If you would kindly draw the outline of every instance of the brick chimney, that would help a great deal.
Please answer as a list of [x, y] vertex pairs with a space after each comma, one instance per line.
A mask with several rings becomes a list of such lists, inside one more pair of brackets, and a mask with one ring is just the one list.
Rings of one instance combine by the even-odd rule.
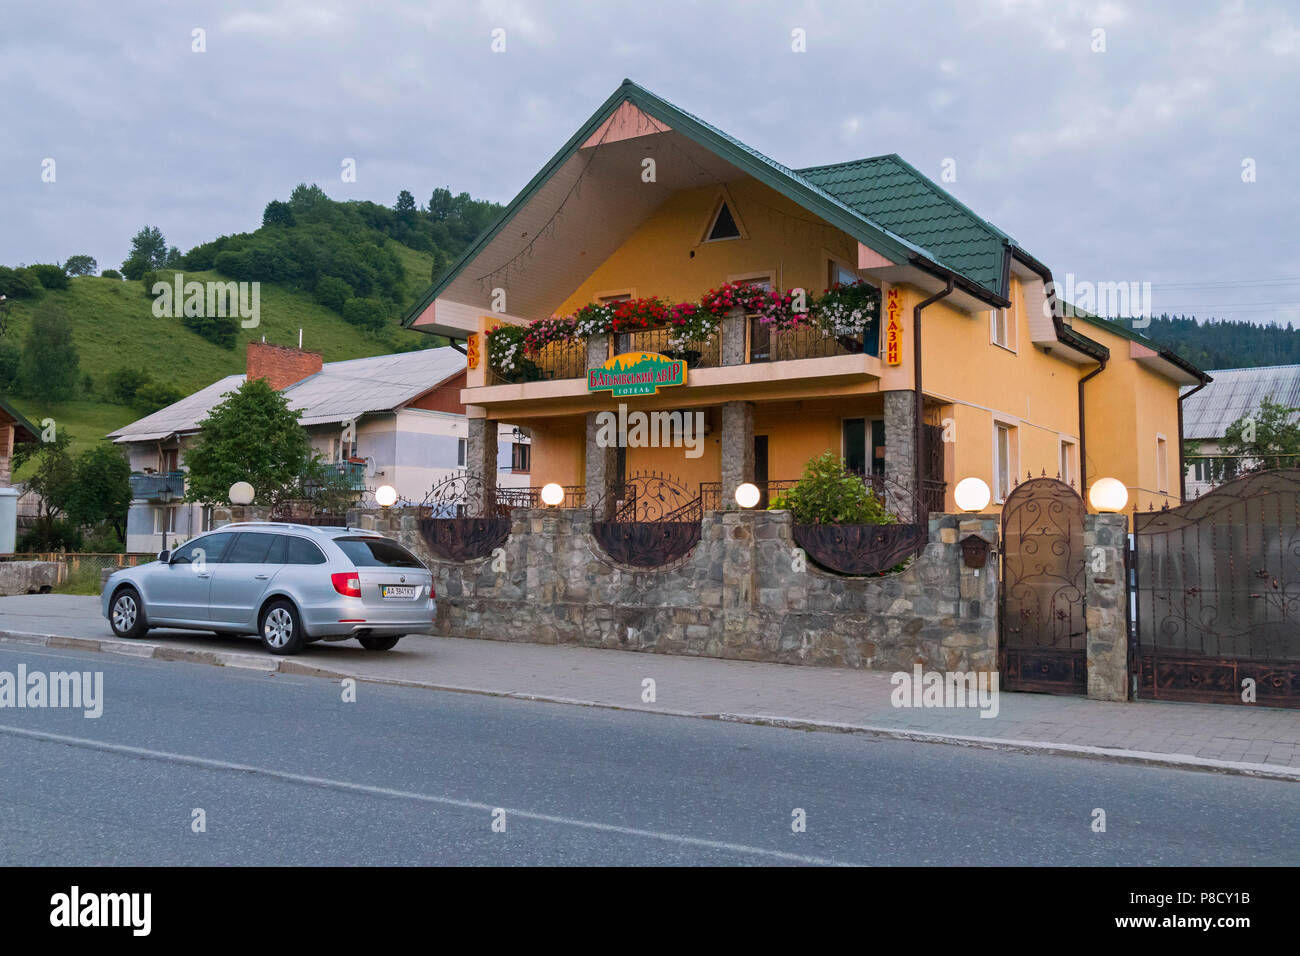
[[321, 353], [251, 341], [247, 346], [246, 367], [247, 380], [265, 378], [272, 388], [279, 391], [321, 370], [323, 362]]

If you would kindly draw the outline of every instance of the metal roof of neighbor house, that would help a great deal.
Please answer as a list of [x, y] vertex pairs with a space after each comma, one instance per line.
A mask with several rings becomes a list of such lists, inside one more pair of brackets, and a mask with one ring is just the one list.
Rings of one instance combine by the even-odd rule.
[[350, 420], [366, 413], [389, 411], [402, 406], [457, 374], [465, 368], [466, 356], [450, 346], [324, 364], [319, 372], [283, 390], [292, 408], [302, 410], [301, 424], [307, 425]]
[[804, 168], [795, 172], [875, 222], [925, 249], [939, 263], [1004, 296], [1004, 252], [1011, 238], [980, 217], [938, 185], [895, 154], [890, 154], [835, 164]]
[[1300, 408], [1300, 364], [1268, 367], [1212, 370], [1208, 373], [1214, 379], [1211, 383], [1184, 401], [1183, 420], [1183, 437], [1189, 439], [1221, 439], [1230, 425], [1257, 410], [1262, 400], [1269, 397], [1272, 402], [1291, 408]]
[[[965, 245], [950, 249], [968, 267], [977, 266], [983, 280], [943, 261], [941, 255], [876, 219], [819, 182], [768, 157], [707, 122], [679, 108], [627, 79], [504, 209], [496, 221], [481, 234], [443, 276], [408, 311], [401, 322], [408, 327], [500, 232], [588, 137], [622, 102], [628, 102], [670, 127], [672, 131], [683, 134], [847, 234], [899, 262], [912, 262], [924, 267], [953, 272], [976, 291], [1003, 299], [1001, 261], [994, 276], [985, 266], [983, 249], [973, 252]], [[931, 182], [930, 187], [975, 220], [981, 221]], [[975, 240], [974, 229], [963, 217], [966, 244]], [[913, 179], [928, 182], [923, 175], [899, 161]], [[813, 167], [820, 171], [834, 167]]]
[[239, 388], [246, 377], [242, 374], [227, 376], [208, 386], [170, 405], [112, 432], [107, 436], [117, 442], [146, 441], [162, 439], [179, 432], [194, 431], [199, 421], [206, 417], [212, 407], [220, 403], [222, 396]]
[[[412, 401], [459, 373], [466, 366], [464, 354], [448, 346], [323, 364], [322, 370], [282, 390], [291, 409], [302, 410], [301, 424], [308, 425], [351, 420], [367, 413], [391, 411]], [[108, 437], [119, 443], [162, 439], [174, 434], [198, 431], [198, 425], [221, 400], [224, 395], [241, 387], [246, 375], [240, 374], [226, 377], [169, 406], [113, 432]]]

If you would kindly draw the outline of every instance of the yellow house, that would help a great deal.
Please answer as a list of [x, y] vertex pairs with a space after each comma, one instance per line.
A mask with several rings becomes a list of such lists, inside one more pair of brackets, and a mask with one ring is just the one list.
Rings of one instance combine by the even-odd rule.
[[[1181, 495], [1180, 386], [1204, 384], [1205, 374], [1126, 326], [1073, 311], [1057, 294], [1050, 269], [895, 154], [798, 170], [787, 168], [626, 80], [403, 320], [410, 327], [466, 341], [470, 369], [461, 396], [471, 420], [467, 467], [490, 476], [496, 421], [516, 422], [530, 435], [530, 484], [582, 487], [589, 501], [639, 471], [665, 474], [712, 506], [728, 501], [743, 481], [773, 494], [800, 475], [809, 459], [830, 450], [852, 469], [918, 488], [931, 511], [955, 511], [955, 482], [977, 476], [991, 486], [994, 511], [1025, 474], [1059, 476], [1080, 490], [1106, 475], [1128, 487], [1130, 508], [1178, 504]], [[672, 321], [674, 303], [696, 303], [727, 284], [777, 293], [774, 322], [749, 300], [731, 310], [712, 305], [716, 327], [684, 344]], [[863, 302], [847, 332], [828, 327], [825, 291], [839, 285]], [[627, 419], [651, 412], [675, 412], [661, 441], [639, 439]], [[651, 385], [609, 388], [609, 380], [640, 361]], [[571, 317], [578, 316], [605, 316], [605, 325], [576, 325]], [[531, 327], [532, 351], [512, 327]], [[620, 304], [627, 317], [607, 321]]]

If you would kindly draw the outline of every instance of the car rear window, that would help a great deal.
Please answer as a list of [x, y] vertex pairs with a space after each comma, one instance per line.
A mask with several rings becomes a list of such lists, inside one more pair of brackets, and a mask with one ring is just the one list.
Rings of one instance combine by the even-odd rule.
[[326, 557], [315, 544], [303, 538], [292, 536], [286, 536], [287, 544], [287, 557], [285, 563], [297, 565], [317, 565], [326, 563]]
[[404, 547], [384, 538], [372, 537], [336, 537], [335, 542], [356, 567], [385, 567], [424, 568], [423, 563]]

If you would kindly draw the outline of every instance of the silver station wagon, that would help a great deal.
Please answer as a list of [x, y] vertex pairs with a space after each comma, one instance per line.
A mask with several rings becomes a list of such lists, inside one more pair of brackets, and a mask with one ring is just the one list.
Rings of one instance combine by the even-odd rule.
[[272, 654], [294, 654], [315, 640], [339, 641], [354, 637], [368, 650], [389, 650], [406, 634], [432, 634], [436, 608], [432, 574], [414, 554], [390, 538], [359, 529], [262, 522], [235, 523], [194, 538], [174, 550], [161, 552], [156, 562], [116, 571], [108, 578], [101, 599], [103, 612], [118, 637], [139, 638], [152, 626], [237, 634], [256, 633]]

